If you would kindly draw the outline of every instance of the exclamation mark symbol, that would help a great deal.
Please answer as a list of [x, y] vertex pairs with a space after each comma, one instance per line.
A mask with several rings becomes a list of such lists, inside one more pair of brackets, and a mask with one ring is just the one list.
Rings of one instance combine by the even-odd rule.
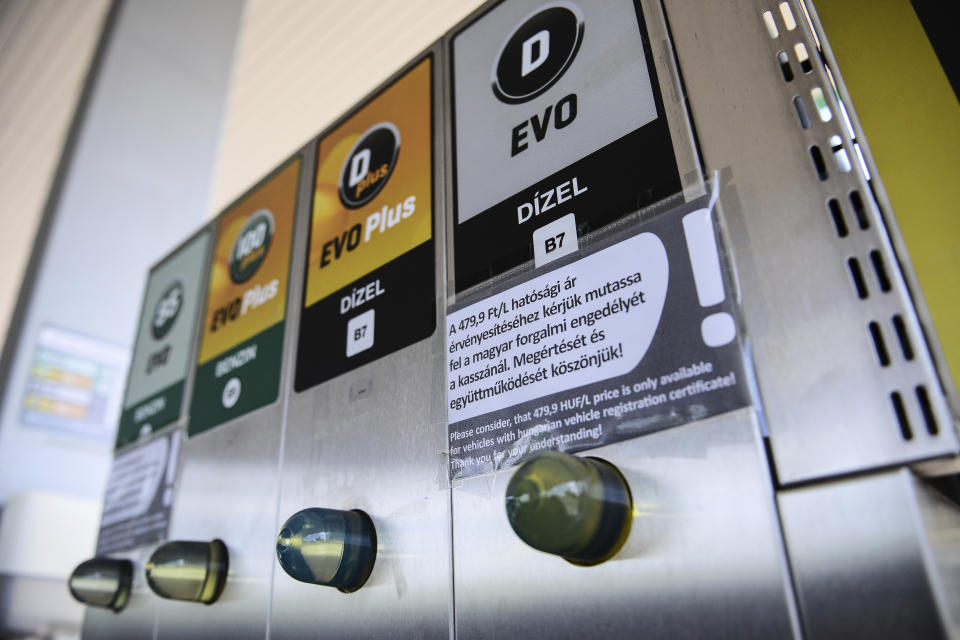
[[[725, 293], [716, 238], [711, 218], [712, 198], [710, 207], [694, 211], [684, 216], [682, 222], [700, 307], [710, 307], [721, 303], [725, 298]], [[701, 323], [701, 335], [705, 344], [710, 347], [717, 347], [730, 343], [736, 336], [736, 325], [732, 316], [726, 312], [716, 312], [704, 318]]]

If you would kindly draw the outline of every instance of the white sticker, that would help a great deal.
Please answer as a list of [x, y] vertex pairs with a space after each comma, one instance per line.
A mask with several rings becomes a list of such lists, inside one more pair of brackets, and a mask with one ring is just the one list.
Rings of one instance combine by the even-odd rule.
[[636, 367], [648, 350], [662, 315], [670, 271], [664, 243], [653, 233], [642, 233], [577, 261], [450, 314], [447, 321], [448, 418], [451, 424], [522, 402], [627, 373]]
[[142, 515], [151, 505], [165, 471], [170, 440], [164, 436], [115, 458], [105, 496], [101, 527], [107, 527], [115, 523]]
[[533, 236], [535, 267], [538, 268], [564, 256], [574, 253], [578, 250], [578, 244], [575, 215], [571, 213], [535, 230]]
[[701, 324], [701, 335], [706, 346], [711, 347], [717, 347], [725, 345], [733, 341], [736, 336], [736, 325], [732, 315], [726, 312], [718, 312], [705, 317]]
[[374, 309], [371, 309], [349, 320], [347, 326], [347, 332], [346, 355], [350, 357], [368, 349], [374, 345]]
[[691, 212], [683, 217], [682, 221], [700, 306], [704, 307], [718, 304], [724, 300], [725, 294], [715, 234], [710, 209], [704, 208]]

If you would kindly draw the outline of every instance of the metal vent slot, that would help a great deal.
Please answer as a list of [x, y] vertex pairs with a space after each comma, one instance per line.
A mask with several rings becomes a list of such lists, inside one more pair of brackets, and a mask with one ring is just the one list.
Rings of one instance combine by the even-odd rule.
[[839, 135], [834, 134], [830, 139], [831, 150], [833, 154], [838, 170], [846, 174], [852, 170], [852, 165], [848, 154], [843, 145], [842, 140]]
[[828, 180], [829, 176], [824, 157], [818, 145], [812, 145], [810, 148], [810, 153], [812, 161], [818, 177], [822, 181]]
[[898, 421], [903, 439], [908, 440], [913, 440], [913, 435], [912, 430], [900, 392], [894, 391], [890, 395], [896, 417]]
[[865, 230], [869, 228], [870, 224], [868, 219], [865, 205], [859, 191], [855, 190], [850, 192], [849, 196], [850, 202], [853, 208], [860, 229]]
[[848, 266], [858, 299], [864, 299], [868, 298], [869, 294], [866, 284], [859, 262], [856, 258], [850, 258], [848, 261]]
[[840, 238], [844, 238], [848, 236], [849, 232], [841, 207], [837, 199], [831, 198], [828, 202], [828, 207], [838, 235]]
[[799, 95], [793, 98], [793, 103], [802, 129], [807, 129], [811, 126], [811, 122], [802, 98]]
[[914, 358], [914, 352], [903, 318], [899, 314], [893, 316], [892, 321], [901, 349], [904, 359], [911, 362]]
[[803, 43], [797, 43], [794, 47], [794, 52], [803, 73], [808, 74], [812, 72], [813, 67], [806, 48]]
[[782, 18], [787, 31], [791, 31], [797, 28], [797, 23], [788, 2], [781, 2], [778, 6]]
[[878, 250], [872, 250], [869, 255], [875, 272], [880, 289], [882, 292], [886, 293], [890, 292], [892, 287], [890, 279], [887, 273], [885, 265], [882, 256]]
[[783, 50], [777, 53], [777, 59], [785, 82], [791, 82], [794, 78], [794, 74], [788, 56]]
[[[835, 288], [830, 300], [846, 311], [843, 341], [835, 340], [830, 353], [846, 359], [838, 366], [850, 373], [849, 382], [828, 397], [841, 403], [844, 397], [856, 397], [845, 409], [845, 422], [855, 422], [868, 413], [872, 419], [854, 428], [867, 441], [862, 452], [837, 453], [817, 462], [807, 460], [789, 447], [802, 427], [791, 401], [778, 402], [770, 411], [777, 423], [771, 441], [787, 482], [808, 479], [824, 473], [886, 465], [896, 461], [906, 464], [955, 453], [954, 433], [945, 427], [939, 440], [931, 440], [926, 433], [950, 422], [935, 376], [931, 378], [930, 355], [888, 235], [884, 214], [872, 192], [871, 179], [852, 119], [843, 102], [843, 92], [831, 74], [829, 53], [817, 38], [811, 17], [802, 1], [757, 4], [755, 14], [763, 18], [771, 39], [760, 37], [761, 52], [776, 59], [783, 84], [777, 82], [774, 69], [767, 66], [767, 78], [777, 96], [796, 116], [787, 115], [782, 106], [769, 116], [782, 136], [795, 141], [788, 147], [792, 162], [805, 162], [799, 155], [805, 146], [816, 177], [803, 175], [802, 167], [795, 179], [805, 183], [805, 194], [794, 194], [814, 209], [807, 212], [813, 216], [824, 210], [833, 230], [821, 228], [802, 237], [806, 247], [821, 251], [828, 270], [818, 276]], [[798, 305], [791, 310], [805, 317], [813, 327], [796, 331], [796, 335], [812, 341], [830, 328]], [[739, 158], [735, 140], [719, 133], [703, 137], [723, 152]], [[760, 352], [766, 366], [776, 366], [778, 350], [766, 344]], [[697, 98], [704, 103], [712, 85], [710, 75], [703, 74]], [[750, 83], [747, 75], [732, 72], [723, 76], [732, 82]], [[839, 277], [850, 278], [852, 296], [845, 297]], [[756, 168], [768, 180], [777, 172]], [[755, 200], [766, 203], [769, 194], [760, 194]], [[829, 359], [821, 359], [818, 366], [829, 367]], [[704, 61], [704, 56], [690, 55], [693, 60]], [[762, 283], [763, 274], [750, 274]], [[838, 263], [846, 261], [844, 276]], [[751, 221], [766, 229], [765, 221]], [[805, 197], [811, 192], [818, 194], [816, 199]], [[779, 393], [783, 386], [770, 384]]]
[[923, 385], [918, 385], [915, 390], [916, 395], [926, 426], [928, 432], [931, 436], [935, 436], [939, 433], [939, 429], [927, 391]]
[[774, 16], [770, 10], [762, 12], [762, 17], [769, 36], [773, 39], [779, 38], [779, 31]]
[[879, 362], [882, 367], [888, 367], [891, 361], [879, 324], [872, 320], [868, 325], [869, 330], [877, 357]]
[[818, 114], [822, 122], [829, 122], [833, 117], [832, 111], [827, 103], [826, 98], [821, 88], [818, 86], [809, 90]]

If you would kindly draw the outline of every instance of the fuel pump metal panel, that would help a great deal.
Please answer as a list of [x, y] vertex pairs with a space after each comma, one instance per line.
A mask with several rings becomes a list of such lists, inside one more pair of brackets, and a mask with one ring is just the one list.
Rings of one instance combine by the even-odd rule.
[[797, 638], [785, 557], [761, 438], [751, 409], [746, 409], [590, 451], [592, 455], [612, 463], [623, 473], [634, 497], [633, 525], [627, 542], [613, 559], [593, 567], [579, 567], [526, 546], [510, 528], [504, 507], [505, 489], [514, 469], [468, 479], [453, 488], [456, 625], [458, 638], [555, 638], [559, 629], [568, 637], [733, 638]]
[[[436, 390], [442, 382], [442, 361], [435, 355], [443, 340], [436, 336], [291, 398], [283, 472], [283, 492], [279, 506], [283, 519], [304, 508], [318, 506], [342, 510], [361, 509], [373, 519], [379, 547], [372, 573], [364, 586], [354, 593], [344, 594], [335, 589], [296, 581], [277, 568], [271, 626], [271, 638], [437, 638], [449, 636], [450, 579], [449, 492], [444, 488], [437, 428], [442, 428]], [[351, 401], [351, 390], [369, 384], [367, 397]], [[275, 550], [269, 550], [275, 563]]]
[[[379, 546], [371, 576], [357, 592], [346, 594], [333, 588], [298, 582], [275, 566], [270, 638], [451, 638], [451, 559], [449, 487], [446, 479], [444, 337], [442, 331], [444, 227], [441, 118], [443, 67], [437, 46], [433, 50], [434, 79], [433, 108], [436, 119], [434, 141], [434, 240], [437, 329], [432, 336], [297, 394], [290, 390], [278, 516], [270, 542], [273, 546], [281, 524], [295, 512], [310, 507], [365, 511], [373, 521]], [[299, 283], [290, 295], [299, 307], [290, 313], [289, 335], [298, 335], [303, 296]], [[298, 237], [307, 237], [308, 215], [298, 221]], [[270, 547], [270, 560], [276, 564], [275, 547]], [[301, 270], [306, 258], [300, 253], [297, 264]]]
[[[779, 480], [786, 484], [855, 471], [922, 461], [956, 454], [959, 445], [927, 344], [890, 241], [889, 234], [859, 165], [849, 133], [799, 4], [789, 3], [796, 25], [792, 30], [781, 17], [780, 3], [771, 0], [723, 1], [695, 4], [666, 0], [665, 6], [706, 170], [720, 170], [725, 186], [721, 193], [729, 231], [728, 238], [742, 293], [742, 307]], [[831, 216], [830, 201], [834, 200], [846, 222], [847, 235], [840, 234]], [[843, 171], [833, 155], [836, 141], [851, 163], [850, 171]], [[768, 10], [778, 26], [777, 38], [769, 36], [762, 15]], [[810, 70], [805, 72], [795, 53], [798, 42], [808, 51]], [[898, 335], [897, 317], [914, 354], [907, 358]], [[822, 118], [810, 91], [820, 87], [826, 109]], [[823, 158], [823, 177], [819, 176], [813, 158], [815, 146]], [[777, 55], [783, 53], [791, 70], [788, 82]], [[798, 101], [808, 116], [805, 129], [797, 112]], [[852, 199], [856, 192], [864, 206], [858, 216]], [[894, 406], [893, 393], [900, 394], [902, 417]], [[855, 283], [851, 269], [860, 271], [861, 284]], [[928, 411], [923, 405], [921, 387], [928, 397]]]
[[[115, 554], [130, 560], [135, 564], [129, 604], [118, 614], [104, 610], [87, 607], [81, 634], [84, 639], [124, 640], [128, 638], [156, 638], [159, 621], [158, 608], [164, 603], [150, 589], [145, 580], [144, 568], [153, 550], [164, 541]], [[177, 429], [181, 430], [181, 447], [175, 472], [176, 476], [169, 535], [175, 522], [176, 510], [176, 501], [182, 465], [184, 426], [189, 407], [188, 400], [192, 392], [195, 368], [189, 365], [184, 380], [184, 399], [174, 426], [163, 429], [149, 437], [154, 438], [166, 437]], [[193, 324], [192, 337], [189, 346], [188, 362], [195, 362], [200, 335], [199, 324], [203, 322], [204, 312], [201, 304], [206, 294], [208, 273], [213, 251], [213, 241], [208, 239], [199, 280], [198, 302], [195, 306], [194, 317], [189, 319]], [[159, 261], [158, 265], [194, 241], [197, 236], [204, 233], [213, 235], [214, 229], [213, 224], [207, 224], [175, 248], [169, 254]], [[141, 445], [140, 440], [115, 451], [115, 457]]]
[[779, 503], [805, 631], [812, 640], [835, 638], [960, 638], [959, 594], [960, 576], [956, 538], [960, 525], [960, 510], [905, 469], [791, 490], [779, 494]]
[[[594, 567], [579, 567], [526, 546], [509, 526], [504, 505], [506, 487], [515, 469], [459, 480], [453, 488], [455, 625], [457, 638], [556, 637], [559, 632], [570, 637], [745, 638], [786, 638], [800, 636], [763, 440], [753, 409], [746, 409], [586, 452], [611, 462], [624, 474], [634, 496], [634, 521], [624, 548], [610, 560]], [[643, 2], [643, 10], [685, 194], [692, 197], [703, 193], [702, 175], [670, 41], [659, 3]]]
[[[156, 638], [263, 638], [267, 635], [271, 582], [275, 561], [274, 549], [280, 451], [283, 434], [284, 391], [288, 383], [286, 358], [280, 368], [279, 397], [277, 402], [185, 440], [182, 444], [180, 478], [176, 493], [168, 539], [209, 541], [218, 538], [226, 544], [229, 555], [229, 570], [225, 587], [219, 599], [211, 605], [155, 598], [158, 621]], [[289, 324], [291, 303], [303, 274], [296, 266], [302, 258], [305, 242], [294, 232], [283, 353], [287, 356], [294, 347], [296, 337]], [[294, 230], [305, 216], [303, 210], [310, 181], [301, 179]], [[303, 176], [313, 170], [312, 154], [306, 152], [301, 155]]]
[[277, 466], [281, 433], [282, 408], [278, 403], [188, 440], [183, 445], [180, 484], [174, 507], [169, 539], [208, 541], [217, 537], [226, 543], [229, 554], [229, 571], [225, 588], [219, 600], [213, 605], [164, 600], [157, 602], [159, 638], [265, 638], [273, 561], [272, 548], [278, 473]]

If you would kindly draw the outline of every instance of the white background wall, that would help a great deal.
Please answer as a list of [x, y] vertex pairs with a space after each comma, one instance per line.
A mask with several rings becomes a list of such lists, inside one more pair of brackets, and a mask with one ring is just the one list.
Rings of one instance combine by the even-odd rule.
[[109, 2], [105, 0], [0, 0], [0, 226], [4, 230], [0, 249], [0, 344], [4, 338], [51, 182], [100, 31]]
[[[231, 0], [170, 0], [162, 2], [123, 2], [67, 173], [44, 256], [38, 271], [0, 409], [0, 504], [9, 496], [25, 490], [40, 489], [101, 500], [113, 444], [19, 423], [22, 396], [38, 328], [50, 324], [129, 348], [139, 312], [142, 290], [148, 267], [209, 218], [208, 195], [216, 154], [235, 40], [243, 5]], [[22, 34], [18, 25], [10, 35], [27, 40], [24, 49], [31, 56], [42, 55], [45, 41], [61, 42], [62, 34], [51, 35], [38, 26], [36, 35]], [[58, 21], [70, 3], [53, 2], [43, 21]], [[43, 128], [43, 111], [23, 114], [24, 127]], [[5, 219], [19, 215], [3, 197], [1, 205]], [[68, 15], [62, 29], [69, 33], [73, 27]], [[43, 87], [28, 89], [42, 96]]]

